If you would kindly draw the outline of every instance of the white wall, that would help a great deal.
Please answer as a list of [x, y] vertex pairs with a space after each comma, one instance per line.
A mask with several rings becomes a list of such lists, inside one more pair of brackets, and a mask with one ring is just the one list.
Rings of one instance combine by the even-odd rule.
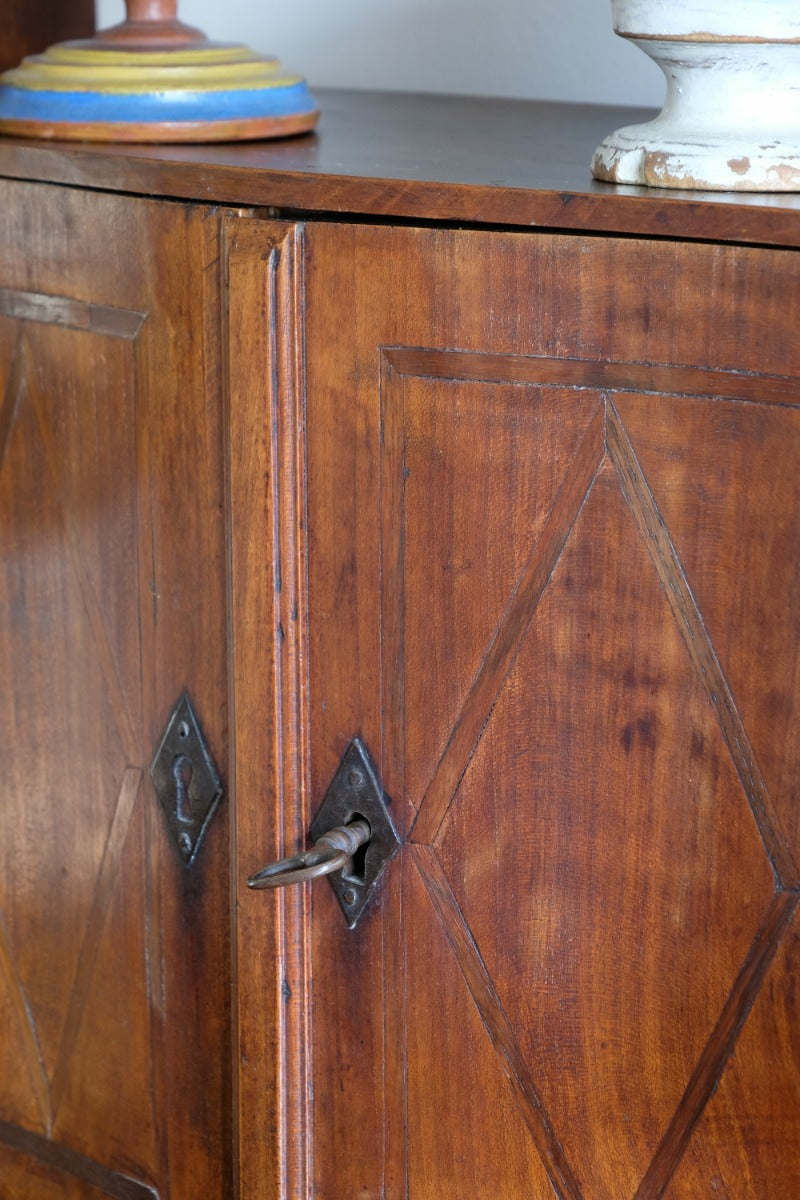
[[[612, 34], [610, 0], [289, 0], [179, 0], [180, 17], [218, 39], [244, 42], [262, 52], [278, 55], [288, 68], [302, 72], [313, 85], [428, 91], [661, 106], [665, 85], [659, 70], [638, 50]], [[99, 25], [113, 24], [124, 16], [123, 0], [96, 0]]]

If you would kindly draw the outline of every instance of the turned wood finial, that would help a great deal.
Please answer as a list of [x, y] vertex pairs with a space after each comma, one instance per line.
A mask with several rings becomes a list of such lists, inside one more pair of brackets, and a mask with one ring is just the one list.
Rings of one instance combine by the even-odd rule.
[[167, 21], [174, 22], [177, 18], [177, 0], [126, 0], [127, 21], [132, 22], [162, 22]]
[[181, 23], [177, 18], [178, 0], [126, 0], [126, 21], [97, 35], [96, 44], [123, 47], [127, 49], [165, 49], [189, 46], [206, 41], [205, 36], [201, 31]]

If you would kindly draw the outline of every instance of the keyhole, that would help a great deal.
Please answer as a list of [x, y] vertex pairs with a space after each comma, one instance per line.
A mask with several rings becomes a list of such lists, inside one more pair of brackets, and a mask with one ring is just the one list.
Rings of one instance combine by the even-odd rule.
[[[366, 879], [366, 856], [370, 845], [369, 840], [357, 848], [350, 861], [349, 868], [343, 869], [342, 874], [343, 880], [363, 887]], [[369, 822], [363, 814], [355, 812], [347, 816], [346, 824], [359, 820], [365, 822], [369, 827]], [[353, 773], [350, 777], [351, 783], [353, 782]]]
[[184, 754], [179, 754], [173, 759], [172, 774], [175, 785], [176, 796], [175, 803], [175, 814], [178, 821], [187, 824], [192, 822], [189, 788], [193, 774], [193, 767], [190, 759]]

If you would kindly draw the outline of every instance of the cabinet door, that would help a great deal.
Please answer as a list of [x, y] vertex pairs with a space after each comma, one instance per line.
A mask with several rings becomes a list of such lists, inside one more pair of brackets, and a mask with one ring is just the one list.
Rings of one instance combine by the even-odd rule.
[[197, 209], [34, 185], [2, 183], [0, 189], [0, 655], [0, 1192], [5, 1200], [222, 1197], [229, 1194], [228, 845], [224, 818], [212, 823], [193, 867], [185, 867], [153, 792], [148, 769], [170, 711], [185, 687], [217, 760], [224, 763], [226, 724], [223, 489], [218, 364], [218, 220]]
[[27, 4], [20, 0], [5, 0], [0, 13], [0, 71], [17, 66], [25, 55], [39, 53], [55, 42], [69, 39], [90, 37], [94, 29], [94, 6], [90, 0], [69, 0], [68, 5], [54, 0], [39, 0], [34, 4]]
[[[235, 684], [237, 716], [240, 1163], [243, 1196], [432, 1200], [537, 1197], [564, 1200], [765, 1200], [800, 1195], [797, 856], [800, 440], [797, 255], [780, 251], [622, 239], [321, 224], [304, 228], [248, 225], [231, 234], [230, 301]], [[247, 893], [243, 876], [280, 854], [296, 851], [353, 735], [363, 738], [380, 773], [403, 844], [371, 906], [352, 932], [325, 881], [272, 893]]]

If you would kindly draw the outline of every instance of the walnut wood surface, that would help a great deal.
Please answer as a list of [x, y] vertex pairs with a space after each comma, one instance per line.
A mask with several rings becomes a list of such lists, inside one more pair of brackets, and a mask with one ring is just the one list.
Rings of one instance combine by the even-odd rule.
[[792, 195], [746, 196], [670, 192], [598, 183], [590, 178], [589, 163], [597, 143], [612, 129], [644, 117], [641, 111], [609, 107], [363, 92], [321, 91], [317, 93], [323, 111], [318, 133], [277, 142], [191, 147], [48, 145], [24, 140], [0, 139], [0, 174], [128, 192], [325, 213], [496, 224], [800, 245], [800, 198]]
[[16, 66], [25, 55], [41, 52], [51, 44], [68, 39], [88, 37], [94, 30], [94, 3], [90, 0], [71, 0], [67, 3], [62, 0], [5, 0], [0, 9], [0, 71]]
[[0, 912], [0, 1193], [11, 1200], [37, 1200], [40, 1195], [136, 1197], [223, 1196], [230, 1178], [229, 948], [228, 841], [225, 818], [213, 821], [194, 867], [187, 870], [170, 840], [150, 782], [149, 765], [172, 706], [187, 687], [218, 763], [224, 767], [227, 736], [223, 492], [218, 305], [218, 223], [202, 210], [4, 182], [0, 202], [0, 591], [0, 744], [3, 765]]
[[[146, 1200], [518, 1200], [794, 1200], [800, 1192], [797, 1003], [800, 830], [796, 707], [800, 633], [800, 432], [796, 198], [680, 197], [590, 183], [585, 164], [596, 140], [626, 113], [564, 106], [331, 93], [319, 136], [267, 146], [122, 149], [0, 142], [0, 173], [31, 178], [0, 183], [0, 754], [0, 1193], [12, 1200]], [[363, 922], [351, 934], [327, 884], [271, 895], [246, 890], [247, 874], [304, 843], [308, 825], [353, 734], [361, 734], [380, 769], [403, 845]], [[182, 688], [189, 689], [230, 795], [188, 872], [168, 839], [146, 772], [167, 715]]]
[[796, 1194], [797, 1044], [791, 1033], [796, 955], [798, 753], [787, 715], [795, 701], [798, 435], [795, 256], [791, 253], [735, 247], [319, 224], [304, 230], [307, 513], [291, 518], [295, 547], [308, 540], [308, 763], [311, 797], [321, 797], [350, 736], [360, 732], [376, 758], [406, 843], [367, 919], [352, 935], [324, 885], [311, 897], [312, 1106], [308, 1131], [315, 1198], [557, 1196], [562, 1200], [693, 1200], [725, 1183], [729, 1200]]
[[233, 733], [231, 776], [235, 854], [233, 890], [236, 918], [234, 949], [237, 1006], [235, 1031], [238, 1182], [241, 1196], [308, 1196], [311, 1146], [307, 1136], [307, 1109], [313, 1084], [309, 1051], [313, 1014], [310, 1001], [308, 921], [311, 896], [306, 888], [285, 889], [266, 907], [244, 882], [250, 872], [303, 846], [310, 818], [305, 717], [306, 700], [305, 545], [301, 523], [303, 482], [301, 257], [299, 233], [291, 226], [228, 218], [225, 228], [227, 296], [231, 591], [230, 630]]

